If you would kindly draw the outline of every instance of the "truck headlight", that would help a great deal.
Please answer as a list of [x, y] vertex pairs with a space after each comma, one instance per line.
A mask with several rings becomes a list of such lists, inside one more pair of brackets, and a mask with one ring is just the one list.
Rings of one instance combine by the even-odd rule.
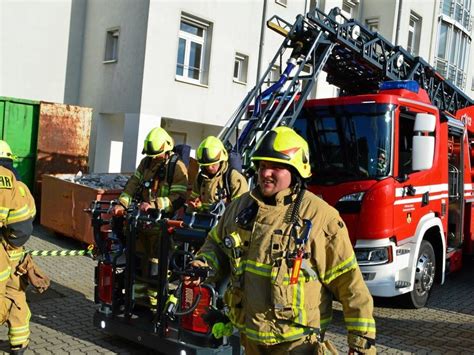
[[356, 257], [359, 265], [378, 265], [390, 263], [393, 261], [392, 252], [392, 246], [385, 246], [387, 247], [369, 248], [359, 248], [355, 249]]

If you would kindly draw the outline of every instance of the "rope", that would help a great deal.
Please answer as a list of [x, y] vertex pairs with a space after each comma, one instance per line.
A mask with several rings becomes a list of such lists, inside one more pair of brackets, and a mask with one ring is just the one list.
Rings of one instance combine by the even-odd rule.
[[92, 256], [94, 248], [94, 246], [93, 245], [89, 245], [87, 249], [79, 250], [28, 250], [24, 253], [29, 254], [33, 256]]

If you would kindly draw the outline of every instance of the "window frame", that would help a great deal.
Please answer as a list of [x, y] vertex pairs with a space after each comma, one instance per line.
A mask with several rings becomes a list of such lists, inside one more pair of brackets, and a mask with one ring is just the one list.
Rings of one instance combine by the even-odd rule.
[[116, 63], [118, 60], [119, 43], [120, 33], [120, 27], [114, 27], [106, 29], [106, 34], [105, 47], [103, 63]]
[[[380, 22], [380, 21], [379, 17], [373, 17], [371, 18], [367, 18], [365, 21], [365, 25], [373, 32], [379, 32], [380, 28], [379, 26]], [[371, 28], [375, 25], [377, 28], [378, 29], [374, 30]]]
[[[236, 52], [234, 58], [233, 80], [234, 82], [242, 84], [247, 84], [248, 70], [249, 56], [246, 55], [238, 52]], [[236, 64], [238, 64], [238, 69], [237, 67], [238, 72], [236, 77]]]
[[[208, 40], [208, 34], [211, 25], [203, 20], [200, 20], [192, 16], [187, 15], [183, 13], [180, 18], [179, 24], [178, 41], [178, 46], [176, 64], [175, 77], [177, 80], [200, 85], [206, 85], [207, 78], [205, 76], [205, 71]], [[199, 67], [190, 67], [191, 53], [192, 52], [191, 47], [193, 43], [201, 46], [201, 49], [199, 61]], [[202, 30], [202, 36], [196, 35], [182, 29], [181, 28], [183, 23]], [[179, 63], [180, 53], [180, 41], [185, 40], [183, 64]], [[196, 79], [189, 74], [190, 70], [198, 70], [198, 78]], [[182, 74], [177, 73], [180, 65], [182, 65]]]
[[[412, 11], [411, 10], [410, 15], [408, 28], [407, 49], [411, 54], [416, 56], [419, 55], [420, 43], [421, 32], [422, 24], [422, 17]], [[411, 23], [413, 21], [414, 25], [412, 27]], [[412, 34], [411, 41], [410, 40], [410, 34]]]

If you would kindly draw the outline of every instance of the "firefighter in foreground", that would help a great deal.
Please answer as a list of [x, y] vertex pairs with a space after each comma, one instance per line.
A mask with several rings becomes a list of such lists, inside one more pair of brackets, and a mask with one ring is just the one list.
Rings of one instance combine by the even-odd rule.
[[[27, 284], [22, 275], [41, 293], [49, 287], [49, 280], [33, 262], [29, 255], [25, 255], [23, 246], [29, 238], [33, 229], [33, 220], [36, 212], [34, 200], [26, 185], [16, 179], [12, 171], [0, 165], [0, 223], [2, 235], [2, 240], [0, 250], [0, 320], [2, 324], [6, 322], [9, 328], [8, 335], [12, 354], [23, 354], [28, 344], [30, 332], [29, 327], [30, 311], [26, 301], [25, 289]], [[6, 142], [0, 140], [1, 156], [5, 156], [5, 146], [11, 154], [9, 146]]]
[[[258, 172], [258, 186], [229, 205], [219, 223], [210, 233], [193, 264], [198, 267], [208, 266], [215, 270], [218, 278], [230, 273], [231, 283], [224, 298], [229, 308], [228, 317], [241, 333], [241, 342], [248, 354], [316, 354], [336, 351], [329, 342], [322, 342], [321, 325], [321, 314], [328, 314], [328, 290], [341, 302], [348, 334], [348, 344], [351, 352], [375, 353], [375, 322], [373, 318], [373, 300], [364, 282], [345, 226], [337, 211], [306, 189], [304, 180], [311, 176], [308, 145], [306, 141], [289, 127], [278, 127], [267, 134], [262, 140], [252, 158]], [[197, 285], [201, 280], [193, 280]]]
[[248, 190], [248, 185], [244, 176], [239, 172], [229, 166], [228, 159], [228, 153], [221, 141], [217, 137], [209, 136], [202, 141], [197, 150], [197, 160], [201, 170], [195, 180], [190, 198], [187, 203], [190, 209], [205, 212], [217, 203], [222, 200], [227, 204]]
[[[129, 207], [133, 200], [140, 201], [139, 209], [146, 212], [149, 208], [160, 210], [170, 215], [183, 206], [186, 200], [188, 176], [186, 167], [182, 161], [178, 159], [178, 155], [173, 152], [174, 142], [171, 136], [161, 127], [156, 127], [149, 132], [144, 142], [142, 154], [147, 155], [141, 161], [135, 173], [131, 176], [118, 199], [119, 203], [114, 209], [114, 215], [122, 215], [125, 209]], [[158, 227], [141, 231], [136, 246], [136, 251], [145, 255], [146, 260], [142, 260], [141, 270], [145, 277], [148, 277], [147, 273], [157, 273], [159, 249], [158, 248], [160, 231]], [[156, 295], [156, 290], [148, 287], [147, 292], [151, 306], [155, 306], [157, 302]], [[140, 287], [143, 293], [148, 286], [137, 287], [137, 294]]]

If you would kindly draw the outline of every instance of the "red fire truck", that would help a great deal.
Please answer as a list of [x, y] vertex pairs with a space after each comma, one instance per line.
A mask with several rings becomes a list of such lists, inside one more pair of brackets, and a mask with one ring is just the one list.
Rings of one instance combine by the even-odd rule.
[[[472, 254], [474, 246], [472, 207], [473, 195], [470, 145], [473, 141], [472, 100], [459, 89], [445, 79], [420, 57], [414, 57], [401, 47], [393, 45], [377, 33], [372, 32], [357, 21], [344, 18], [338, 9], [334, 9], [327, 15], [317, 10], [304, 16], [299, 16], [293, 26], [274, 16], [267, 25], [285, 37], [283, 44], [258, 85], [250, 92], [221, 133], [221, 138], [244, 158], [244, 166], [250, 167], [249, 158], [263, 132], [279, 125], [291, 126], [306, 138], [310, 146], [312, 173], [309, 189], [337, 208], [347, 225], [359, 264], [371, 293], [375, 296], [391, 297], [400, 296], [412, 307], [419, 308], [425, 306], [434, 282], [443, 283], [446, 272], [461, 268], [463, 254]], [[306, 100], [321, 70], [327, 72], [327, 81], [340, 89], [339, 98]], [[272, 67], [286, 61], [287, 65], [280, 78], [269, 87], [267, 78]]]
[[[387, 297], [402, 296], [411, 307], [419, 308], [425, 306], [434, 282], [443, 283], [446, 272], [461, 269], [463, 256], [474, 253], [472, 162], [474, 154], [469, 147], [474, 140], [472, 121], [473, 101], [420, 57], [414, 57], [401, 47], [393, 45], [377, 33], [372, 32], [356, 20], [344, 18], [336, 7], [327, 15], [317, 10], [298, 17], [293, 25], [275, 16], [267, 22], [269, 27], [284, 36], [283, 42], [257, 85], [250, 91], [221, 132], [220, 137], [231, 150], [231, 157], [242, 158], [243, 168], [251, 168], [250, 158], [263, 134], [278, 125], [292, 126], [308, 140], [313, 172], [308, 188], [337, 208], [347, 225], [363, 275], [373, 295]], [[93, 323], [100, 328], [162, 352], [194, 354], [240, 353], [238, 339], [234, 337], [215, 343], [208, 325], [200, 317], [212, 303], [212, 291], [207, 292], [208, 297], [201, 302], [202, 291], [187, 289], [180, 293], [169, 288], [168, 267], [158, 268], [158, 275], [140, 275], [134, 246], [139, 228], [160, 225], [162, 229], [159, 265], [176, 264], [168, 252], [171, 238], [184, 244], [202, 243], [210, 226], [199, 228], [194, 215], [186, 222], [153, 216], [141, 215], [138, 208], [130, 208], [124, 222], [128, 233], [122, 234], [123, 226], [106, 218], [114, 202], [95, 201], [91, 209], [96, 241], [99, 252], [96, 273], [96, 301], [98, 307]], [[307, 100], [321, 71], [327, 72], [327, 81], [340, 89], [339, 98]], [[138, 283], [143, 281], [157, 288], [157, 306], [140, 304]], [[178, 304], [186, 310], [177, 321], [169, 319], [170, 311]], [[287, 62], [277, 81], [268, 80], [272, 69]], [[115, 224], [116, 233], [102, 233], [102, 227]], [[178, 222], [180, 229], [169, 224]], [[179, 272], [199, 272], [184, 269]]]

